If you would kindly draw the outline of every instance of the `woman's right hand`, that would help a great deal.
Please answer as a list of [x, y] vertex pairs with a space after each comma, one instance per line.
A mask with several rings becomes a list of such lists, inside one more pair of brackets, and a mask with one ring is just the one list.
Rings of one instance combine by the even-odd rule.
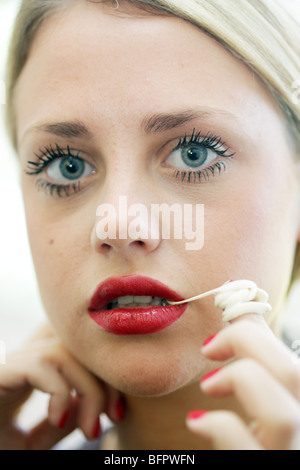
[[[48, 326], [45, 326], [29, 341], [24, 349], [8, 356], [6, 364], [0, 366], [0, 450], [49, 450], [53, 445], [78, 427], [88, 439], [96, 439], [100, 433], [99, 415], [104, 411], [113, 422], [121, 421], [124, 410], [124, 406], [118, 392], [102, 382], [78, 362], [66, 349]], [[47, 393], [50, 397], [47, 417], [32, 429], [26, 432], [20, 429], [16, 423], [17, 413], [35, 389]]]

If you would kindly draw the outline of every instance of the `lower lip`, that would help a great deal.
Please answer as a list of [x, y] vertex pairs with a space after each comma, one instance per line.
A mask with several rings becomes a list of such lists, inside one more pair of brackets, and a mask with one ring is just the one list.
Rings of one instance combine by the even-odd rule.
[[106, 331], [118, 335], [141, 335], [156, 333], [170, 326], [182, 316], [187, 307], [187, 303], [174, 306], [159, 306], [119, 308], [108, 310], [93, 311], [89, 313], [91, 318]]

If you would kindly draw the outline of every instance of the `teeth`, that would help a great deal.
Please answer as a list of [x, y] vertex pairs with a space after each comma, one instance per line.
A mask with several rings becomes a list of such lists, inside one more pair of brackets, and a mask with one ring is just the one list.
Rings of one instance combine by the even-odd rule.
[[119, 297], [119, 298], [115, 300], [120, 304], [125, 305], [127, 305], [133, 302], [133, 296], [128, 295], [128, 296]]
[[152, 306], [150, 305], [165, 306], [169, 303], [164, 299], [158, 297], [150, 296], [132, 296], [129, 295], [127, 296], [120, 297], [108, 303], [107, 308], [109, 309], [127, 307]]
[[133, 303], [137, 303], [150, 304], [152, 301], [152, 296], [124, 296], [116, 299], [117, 300], [119, 305], [128, 305]]

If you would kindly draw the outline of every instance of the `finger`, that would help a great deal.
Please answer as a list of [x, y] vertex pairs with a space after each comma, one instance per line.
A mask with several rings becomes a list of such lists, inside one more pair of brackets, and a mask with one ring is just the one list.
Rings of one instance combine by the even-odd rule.
[[214, 411], [203, 414], [195, 412], [189, 413], [186, 423], [188, 427], [192, 432], [201, 437], [207, 439], [215, 450], [263, 450], [242, 420], [234, 413], [227, 411]]
[[[49, 404], [49, 418], [51, 423], [58, 426], [67, 414], [72, 396], [75, 393], [79, 400], [77, 421], [80, 428], [88, 439], [94, 439], [100, 436], [100, 413], [104, 411], [105, 405], [105, 394], [99, 380], [76, 360], [54, 337], [44, 342], [45, 346], [43, 348], [39, 347], [37, 354], [41, 356], [40, 361], [42, 368], [49, 370], [54, 370], [61, 379], [61, 389], [57, 392], [58, 386], [57, 380], [53, 385], [56, 390], [50, 389], [51, 398]], [[64, 394], [62, 388], [63, 383], [66, 388]], [[31, 354], [35, 354], [31, 349]], [[49, 380], [47, 384], [49, 388]], [[38, 371], [41, 375], [41, 370]], [[36, 384], [38, 377], [36, 377]]]
[[75, 360], [71, 357], [68, 361], [61, 364], [61, 372], [69, 384], [75, 391], [79, 401], [78, 408], [78, 425], [88, 439], [94, 439], [100, 436], [100, 425], [99, 416], [105, 409], [106, 400], [105, 391], [99, 380]]
[[25, 353], [22, 353], [22, 359], [19, 354], [15, 354], [10, 360], [9, 367], [4, 370], [0, 380], [5, 384], [6, 389], [14, 391], [30, 386], [33, 389], [37, 389], [43, 392], [50, 394], [49, 406], [48, 410], [49, 420], [52, 425], [59, 427], [69, 409], [72, 397], [71, 393], [74, 389], [79, 399], [78, 418], [78, 425], [82, 430], [88, 439], [93, 439], [99, 436], [100, 426], [99, 415], [104, 409], [105, 400], [103, 391], [98, 380], [71, 356], [62, 346], [58, 346], [57, 340], [54, 345], [51, 339], [51, 347], [47, 341], [44, 348], [39, 347], [36, 351], [33, 347]]
[[27, 450], [46, 450], [50, 449], [57, 443], [72, 432], [77, 427], [77, 423], [78, 401], [75, 399], [73, 399], [68, 414], [67, 418], [62, 426], [58, 427], [51, 424], [48, 419], [44, 420], [32, 429], [28, 434], [26, 440], [26, 446]]
[[205, 393], [215, 397], [224, 397], [230, 395], [234, 395], [242, 406], [246, 414], [252, 422], [256, 423], [256, 434], [262, 446], [268, 449], [288, 449], [294, 437], [300, 428], [300, 409], [298, 401], [292, 396], [286, 388], [273, 377], [270, 373], [254, 360], [250, 359], [243, 359], [230, 364], [223, 368], [213, 375], [208, 377], [204, 377], [201, 382], [201, 389]]
[[28, 436], [26, 442], [27, 440], [26, 450], [47, 450], [51, 449], [54, 445], [60, 441], [69, 434], [76, 428], [76, 425], [72, 426], [68, 426], [67, 428], [61, 429], [51, 424], [48, 419], [46, 419], [33, 429]]
[[105, 412], [111, 421], [117, 423], [123, 420], [125, 416], [126, 411], [126, 407], [125, 400], [121, 395], [119, 391], [118, 391], [107, 383], [103, 383], [102, 385], [104, 389], [106, 397]]
[[43, 361], [37, 361], [32, 357], [29, 361], [28, 357], [23, 364], [17, 363], [10, 364], [10, 367], [5, 368], [1, 375], [1, 381], [2, 387], [7, 395], [12, 394], [16, 394], [19, 389], [23, 394], [23, 390], [29, 390], [36, 389], [41, 391], [50, 395], [49, 408], [49, 420], [53, 426], [58, 426], [62, 416], [69, 407], [71, 397], [70, 394], [70, 388], [67, 382], [54, 365]]
[[252, 358], [260, 363], [278, 380], [287, 387], [296, 398], [300, 398], [300, 370], [299, 365], [295, 362], [293, 353], [277, 338], [273, 334], [263, 319], [256, 315], [243, 318], [237, 319], [229, 326], [222, 330], [215, 336], [206, 345], [202, 347], [202, 351], [205, 356], [213, 360], [224, 361], [234, 357], [239, 358]]

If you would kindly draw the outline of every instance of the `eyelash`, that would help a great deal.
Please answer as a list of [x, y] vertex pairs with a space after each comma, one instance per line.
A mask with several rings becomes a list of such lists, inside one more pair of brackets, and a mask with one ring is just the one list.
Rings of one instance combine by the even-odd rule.
[[[194, 129], [192, 134], [189, 138], [186, 133], [184, 138], [180, 140], [178, 144], [173, 151], [184, 148], [189, 145], [196, 144], [201, 145], [210, 150], [212, 150], [220, 156], [224, 158], [232, 158], [237, 154], [235, 153], [227, 154], [230, 149], [226, 144], [220, 137], [209, 132], [203, 137], [201, 137], [202, 131], [201, 131], [196, 134], [196, 130]], [[222, 169], [226, 170], [226, 166], [223, 161], [219, 161], [214, 164], [202, 170], [196, 170], [187, 171], [181, 170], [175, 170], [174, 174], [175, 178], [181, 178], [181, 182], [184, 182], [187, 177], [187, 183], [191, 183], [191, 176], [194, 180], [193, 183], [196, 183], [197, 175], [200, 184], [202, 176], [206, 182], [208, 181], [210, 176], [209, 173], [213, 176], [215, 176], [215, 172], [217, 169], [220, 175]]]
[[[208, 149], [213, 151], [220, 156], [224, 158], [232, 158], [237, 154], [233, 153], [227, 154], [230, 149], [220, 137], [209, 132], [202, 137], [202, 131], [198, 132], [194, 129], [191, 136], [185, 134], [184, 138], [180, 139], [177, 145], [173, 150], [173, 152], [193, 144], [201, 145]], [[76, 154], [72, 153], [69, 146], [67, 146], [67, 152], [63, 151], [56, 143], [56, 150], [51, 146], [40, 149], [40, 154], [34, 153], [39, 162], [28, 161], [26, 175], [40, 175], [46, 167], [52, 162], [57, 159], [70, 157], [79, 158], [80, 152]], [[176, 179], [180, 178], [183, 183], [186, 179], [189, 184], [193, 176], [193, 183], [196, 183], [197, 176], [200, 184], [202, 176], [208, 182], [210, 175], [215, 176], [216, 169], [220, 174], [222, 170], [227, 168], [223, 161], [219, 161], [214, 164], [204, 169], [195, 171], [195, 170], [188, 171], [180, 170], [175, 170], [174, 175]], [[81, 190], [80, 181], [67, 185], [62, 185], [51, 183], [40, 178], [36, 183], [38, 190], [42, 190], [52, 196], [55, 194], [59, 197], [70, 196], [70, 192], [77, 193]]]
[[[39, 162], [35, 162], [29, 161], [27, 169], [26, 174], [31, 175], [36, 175], [41, 173], [45, 167], [47, 167], [50, 163], [56, 159], [61, 158], [65, 158], [69, 157], [78, 158], [80, 153], [79, 151], [77, 155], [72, 154], [69, 146], [67, 146], [67, 153], [65, 152], [56, 144], [56, 150], [54, 150], [52, 146], [48, 147], [45, 147], [45, 149], [40, 149], [41, 154], [40, 155], [36, 153], [34, 155], [38, 158]], [[36, 169], [31, 170], [30, 166], [32, 166]]]
[[[65, 152], [56, 144], [56, 150], [51, 146], [44, 149], [40, 149], [40, 155], [36, 153], [34, 155], [38, 158], [38, 162], [29, 161], [27, 164], [27, 168], [26, 175], [36, 175], [41, 174], [46, 167], [53, 161], [59, 158], [69, 158], [67, 157], [79, 158], [80, 152], [78, 152], [76, 156], [72, 153], [69, 146], [67, 146], [67, 153]], [[39, 191], [42, 190], [47, 194], [51, 195], [52, 197], [55, 192], [58, 197], [71, 196], [70, 191], [73, 191], [73, 193], [78, 193], [80, 190], [80, 181], [72, 184], [66, 185], [61, 185], [48, 182], [42, 179], [39, 179], [36, 184]]]

